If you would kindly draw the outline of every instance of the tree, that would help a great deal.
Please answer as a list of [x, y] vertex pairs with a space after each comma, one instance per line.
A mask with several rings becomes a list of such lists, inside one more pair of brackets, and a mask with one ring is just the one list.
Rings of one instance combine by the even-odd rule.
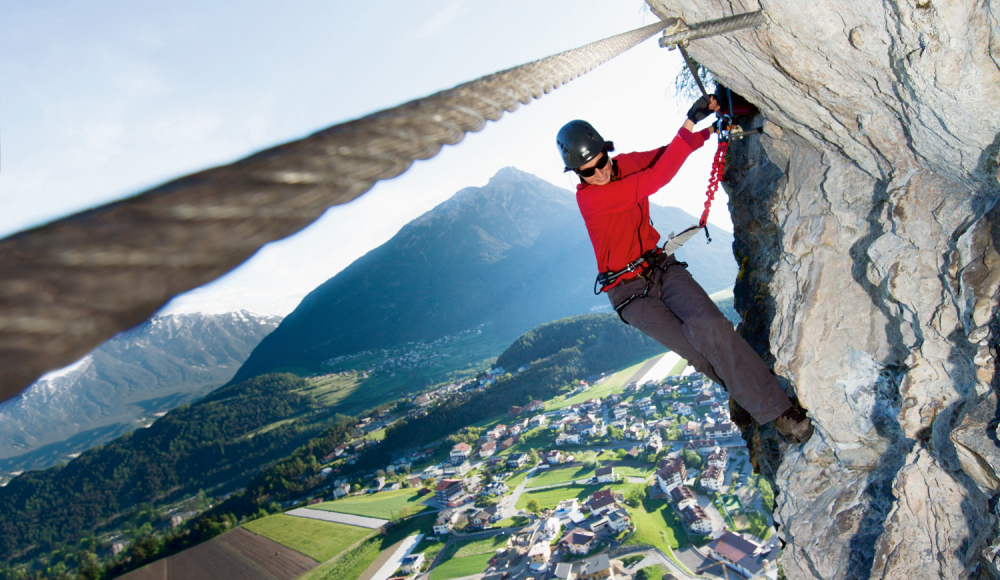
[[380, 469], [376, 472], [377, 477], [383, 478], [386, 477], [386, 473], [384, 470]]
[[641, 504], [645, 497], [645, 488], [635, 487], [630, 490], [626, 496], [625, 500], [630, 506], [635, 507]]
[[475, 501], [475, 506], [483, 508], [493, 506], [498, 504], [499, 500], [497, 497], [489, 495], [479, 495]]
[[536, 499], [532, 499], [528, 501], [525, 509], [530, 512], [537, 514], [541, 509], [539, 504]]
[[685, 449], [682, 453], [682, 457], [685, 464], [689, 469], [698, 469], [702, 464], [702, 458], [696, 451], [689, 449]]
[[537, 452], [534, 448], [529, 448], [528, 453], [528, 459], [530, 465], [534, 465], [538, 464], [540, 460], [539, 456]]
[[615, 455], [617, 460], [623, 460], [627, 455], [627, 451], [624, 449], [619, 448], [621, 449], [616, 450]]

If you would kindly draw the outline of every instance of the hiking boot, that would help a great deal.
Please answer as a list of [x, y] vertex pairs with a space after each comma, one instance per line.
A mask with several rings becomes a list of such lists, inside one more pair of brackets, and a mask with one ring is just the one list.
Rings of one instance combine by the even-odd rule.
[[814, 429], [809, 418], [801, 407], [793, 406], [776, 419], [774, 421], [774, 425], [782, 436], [788, 441], [792, 443], [805, 443], [812, 436]]

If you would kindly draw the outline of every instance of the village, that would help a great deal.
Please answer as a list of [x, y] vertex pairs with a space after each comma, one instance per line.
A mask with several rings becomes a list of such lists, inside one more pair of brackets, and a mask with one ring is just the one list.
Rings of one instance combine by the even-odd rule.
[[[730, 421], [726, 391], [687, 367], [686, 372], [647, 381], [637, 373], [615, 386], [607, 375], [580, 381], [562, 400], [538, 401], [509, 409], [505, 417], [464, 430], [458, 441], [418, 450], [360, 478], [338, 477], [339, 467], [349, 465], [365, 445], [377, 445], [377, 438], [367, 436], [397, 420], [392, 416], [363, 419], [358, 427], [364, 435], [328, 455], [329, 498], [316, 497], [295, 515], [311, 517], [306, 511], [323, 512], [315, 517], [348, 524], [359, 516], [336, 512], [366, 497], [409, 495], [408, 504], [384, 520], [436, 512], [433, 527], [410, 539], [385, 577], [436, 580], [471, 577], [489, 580], [580, 580], [673, 578], [777, 578], [778, 542], [771, 534], [770, 507], [774, 496], [767, 482], [754, 475], [739, 429]], [[413, 397], [411, 415], [443, 398], [485, 387], [506, 370], [494, 368], [485, 376]]]

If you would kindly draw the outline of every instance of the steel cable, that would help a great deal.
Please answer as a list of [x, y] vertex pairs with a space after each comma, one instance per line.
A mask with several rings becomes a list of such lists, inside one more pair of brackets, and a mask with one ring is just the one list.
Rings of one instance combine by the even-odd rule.
[[70, 364], [115, 334], [142, 322], [176, 295], [210, 282], [241, 264], [266, 243], [289, 236], [310, 224], [331, 206], [348, 202], [367, 192], [376, 181], [395, 177], [407, 170], [413, 161], [432, 158], [445, 145], [454, 145], [473, 132], [579, 76], [657, 33], [673, 22], [669, 19], [466, 83], [453, 88], [317, 132], [309, 137], [267, 149], [231, 164], [182, 177], [128, 199], [91, 210], [0, 240], [0, 401], [10, 399], [45, 372]]
[[659, 41], [660, 46], [664, 47], [683, 42], [722, 34], [756, 26], [765, 23], [765, 17], [763, 11], [755, 11], [690, 25], [688, 29], [663, 37]]

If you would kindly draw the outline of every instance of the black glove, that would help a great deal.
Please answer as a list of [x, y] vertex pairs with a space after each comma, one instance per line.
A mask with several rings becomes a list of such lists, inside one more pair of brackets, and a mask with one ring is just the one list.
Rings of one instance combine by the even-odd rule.
[[692, 105], [687, 114], [687, 118], [696, 124], [713, 113], [709, 107], [709, 98], [704, 96], [700, 98]]

